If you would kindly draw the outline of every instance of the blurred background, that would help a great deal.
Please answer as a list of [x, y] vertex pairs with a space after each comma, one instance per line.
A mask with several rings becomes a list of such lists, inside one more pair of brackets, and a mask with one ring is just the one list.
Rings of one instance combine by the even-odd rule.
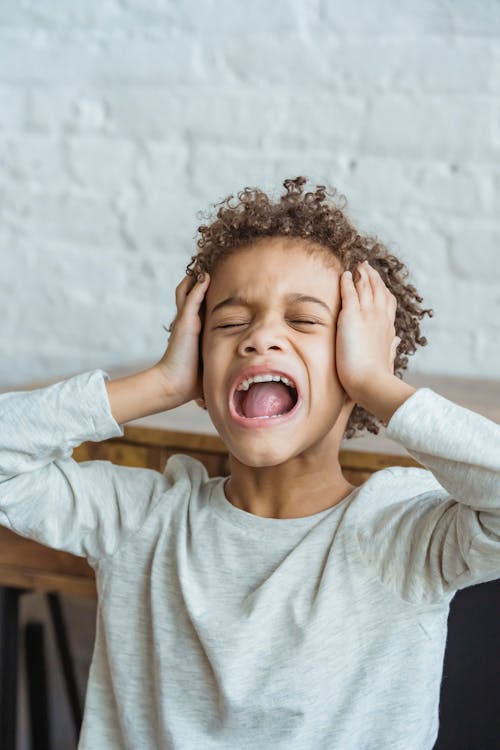
[[[435, 315], [421, 322], [429, 343], [409, 359], [410, 372], [498, 378], [500, 371], [500, 43], [500, 2], [496, 0], [349, 0], [255, 0], [251, 3], [217, 0], [88, 0], [84, 2], [3, 0], [0, 6], [0, 385], [8, 386], [99, 368], [106, 369], [160, 359], [168, 339], [162, 327], [176, 314], [174, 292], [196, 247], [197, 230], [215, 203], [249, 185], [280, 195], [284, 178], [306, 175], [311, 190], [318, 183], [337, 188], [348, 200], [347, 212], [362, 232], [374, 234], [408, 265], [411, 280]], [[95, 603], [70, 598], [65, 605], [83, 692], [94, 636]], [[53, 710], [56, 749], [74, 747], [60, 676], [54, 670]], [[24, 617], [42, 614], [44, 603], [34, 595], [23, 597]], [[26, 727], [21, 716], [19, 750], [29, 747]], [[57, 662], [50, 639], [51, 661]]]
[[410, 358], [409, 369], [438, 374], [497, 376], [500, 371], [500, 165], [500, 3], [496, 0], [350, 1], [300, 0], [242, 3], [226, 0], [88, 0], [84, 2], [3, 0], [0, 6], [0, 290], [1, 339], [0, 382], [5, 385], [159, 358], [168, 340], [162, 325], [175, 315], [174, 291], [196, 246], [197, 228], [213, 204], [249, 185], [281, 194], [283, 179], [303, 174], [314, 184], [334, 186], [348, 198], [347, 212], [362, 231], [377, 234], [410, 268], [411, 280], [436, 315], [421, 322], [429, 343]]

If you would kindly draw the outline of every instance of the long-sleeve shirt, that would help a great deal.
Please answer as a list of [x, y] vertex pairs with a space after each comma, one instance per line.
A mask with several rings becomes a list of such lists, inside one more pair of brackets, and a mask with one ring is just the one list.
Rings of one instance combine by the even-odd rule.
[[25, 537], [86, 558], [95, 571], [98, 596], [95, 645], [88, 679], [80, 750], [431, 750], [437, 737], [439, 699], [450, 601], [458, 589], [500, 577], [500, 426], [426, 388], [419, 388], [395, 411], [387, 426], [387, 436], [403, 445], [424, 468], [392, 467], [379, 470], [335, 506], [310, 516], [288, 519], [259, 517], [233, 506], [223, 492], [227, 477], [209, 477], [201, 462], [182, 454], [170, 457], [163, 471], [119, 466], [104, 460], [77, 462], [71, 457], [75, 445], [124, 435], [112, 415], [105, 385], [110, 375], [98, 368], [41, 389], [0, 395], [0, 523]]

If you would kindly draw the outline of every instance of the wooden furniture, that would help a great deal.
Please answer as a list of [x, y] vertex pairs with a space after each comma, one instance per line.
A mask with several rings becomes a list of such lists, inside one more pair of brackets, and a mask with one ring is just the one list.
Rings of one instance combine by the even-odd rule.
[[[86, 442], [74, 450], [73, 457], [78, 461], [94, 459], [106, 459], [121, 465], [153, 468], [162, 471], [169, 456], [176, 453], [184, 453], [199, 459], [205, 466], [210, 476], [224, 476], [228, 474], [228, 459], [226, 447], [218, 436], [206, 412], [192, 403], [176, 409], [131, 422], [124, 426], [124, 436], [96, 443]], [[17, 595], [23, 590], [96, 598], [94, 572], [84, 559], [48, 548], [19, 536], [0, 526], [0, 584], [13, 608], [12, 620], [16, 617]], [[420, 466], [401, 445], [388, 439], [383, 427], [378, 436], [370, 435], [343, 442], [340, 453], [340, 462], [345, 476], [353, 485], [360, 485], [375, 471], [394, 465], [407, 466]], [[456, 378], [407, 374], [404, 380], [415, 387], [429, 387], [449, 399], [500, 423], [500, 381], [471, 378]], [[12, 385], [0, 388], [0, 392], [39, 388], [69, 377], [73, 372], [59, 377], [27, 385]], [[119, 369], [105, 369], [112, 379], [143, 370], [153, 363], [140, 362], [133, 366]], [[9, 654], [12, 649], [12, 627], [5, 626], [3, 638], [3, 654]], [[456, 596], [454, 602], [466, 594], [466, 590]], [[15, 669], [15, 659], [8, 669]], [[6, 668], [6, 656], [3, 662], [4, 672]], [[444, 750], [446, 745], [435, 745]]]
[[[206, 412], [191, 403], [177, 409], [131, 422], [124, 426], [125, 436], [97, 443], [87, 442], [76, 448], [73, 453], [75, 460], [105, 459], [117, 464], [152, 468], [162, 471], [169, 456], [176, 453], [185, 453], [198, 459], [205, 465], [210, 476], [225, 476], [229, 473], [226, 447], [218, 436]], [[0, 526], [0, 585], [96, 598], [94, 573], [85, 560], [64, 552], [56, 551], [21, 537]], [[392, 465], [420, 466], [401, 445], [387, 438], [383, 427], [378, 436], [369, 435], [343, 442], [340, 453], [340, 462], [347, 480], [356, 486], [362, 484], [373, 472]], [[404, 380], [415, 387], [429, 387], [449, 399], [500, 423], [500, 382], [489, 380], [413, 375], [406, 376]], [[145, 369], [153, 363], [140, 362], [134, 366], [114, 369], [102, 368], [114, 379]], [[71, 374], [26, 385], [16, 385], [0, 388], [0, 392], [40, 388], [71, 376]]]

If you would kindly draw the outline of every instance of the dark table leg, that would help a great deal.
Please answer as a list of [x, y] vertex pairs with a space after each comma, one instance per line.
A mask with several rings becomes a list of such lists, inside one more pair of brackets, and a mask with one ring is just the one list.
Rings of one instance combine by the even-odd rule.
[[78, 742], [81, 729], [83, 715], [83, 711], [79, 696], [73, 662], [70, 651], [66, 627], [61, 606], [59, 595], [54, 593], [48, 593], [47, 597], [58, 650], [68, 697], [69, 704], [72, 716], [76, 741]]
[[24, 632], [26, 660], [26, 670], [29, 704], [31, 735], [31, 750], [50, 750], [50, 723], [45, 648], [44, 624], [36, 622], [27, 622]]
[[19, 598], [23, 590], [9, 587], [0, 587], [0, 736], [2, 743], [2, 750], [16, 750], [17, 710], [18, 641]]

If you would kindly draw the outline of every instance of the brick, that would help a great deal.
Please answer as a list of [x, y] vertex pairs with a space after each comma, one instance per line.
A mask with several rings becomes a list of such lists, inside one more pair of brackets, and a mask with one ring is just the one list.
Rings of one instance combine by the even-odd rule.
[[201, 143], [193, 145], [191, 174], [192, 178], [192, 187], [208, 210], [212, 210], [211, 206], [231, 193], [235, 195], [246, 186], [259, 188], [279, 196], [285, 192], [282, 184], [285, 179], [303, 175], [310, 179], [306, 187], [310, 189], [317, 184], [329, 184], [335, 186], [339, 176], [345, 172], [343, 160], [325, 149], [320, 151], [312, 149], [306, 154], [300, 149], [286, 151], [275, 147], [267, 149], [244, 149], [233, 147], [227, 147], [222, 150], [214, 145]]
[[[60, 241], [42, 239], [39, 243], [44, 252], [37, 252], [33, 273], [35, 278], [39, 279], [40, 294], [49, 294], [49, 288], [66, 288], [76, 301], [84, 302], [104, 300], [107, 296], [116, 297], [123, 294], [127, 272], [128, 259], [127, 252], [118, 247], [96, 248], [91, 245], [86, 246]], [[54, 301], [54, 297], [47, 297], [50, 301]]]
[[[241, 97], [237, 113], [231, 113], [231, 131], [225, 138], [234, 142], [239, 135], [239, 142], [251, 143], [258, 133], [260, 142], [270, 147], [277, 146], [281, 149], [303, 149], [312, 150], [318, 148], [326, 150], [335, 149], [341, 152], [346, 148], [356, 149], [362, 136], [365, 113], [365, 100], [358, 96], [339, 95], [333, 96], [329, 93], [300, 91], [275, 94], [270, 93], [258, 100], [257, 97]], [[250, 106], [250, 111], [258, 114], [258, 118], [249, 122], [248, 113]], [[219, 121], [219, 131], [223, 125]], [[218, 136], [224, 138], [223, 133]]]
[[[500, 5], [494, 0], [473, 4], [460, 0], [451, 5], [433, 0], [395, 5], [391, 0], [347, 6], [338, 0], [268, 4], [260, 0], [241, 9], [229, 1], [95, 0], [77, 4], [56, 0], [3, 3], [0, 8], [0, 252], [6, 273], [0, 279], [0, 296], [4, 301], [4, 350], [19, 372], [34, 372], [71, 363], [94, 366], [103, 351], [117, 362], [138, 353], [156, 352], [167, 340], [161, 324], [174, 316], [174, 290], [196, 248], [197, 227], [213, 218], [220, 201], [249, 185], [280, 196], [285, 177], [309, 176], [308, 191], [320, 183], [337, 188], [348, 200], [347, 211], [360, 231], [375, 236], [407, 264], [413, 282], [436, 317], [423, 320], [433, 346], [419, 351], [416, 359], [431, 371], [491, 370], [498, 364], [486, 341], [497, 334], [491, 320], [498, 318], [498, 275], [496, 269], [500, 183], [500, 106], [497, 93], [500, 70], [500, 52], [496, 43]], [[32, 307], [29, 324], [18, 300], [19, 277]]]
[[112, 297], [109, 293], [99, 299], [95, 296], [78, 294], [78, 286], [75, 282], [70, 286], [61, 284], [54, 279], [46, 277], [44, 287], [39, 289], [35, 303], [40, 313], [30, 323], [30, 336], [35, 340], [43, 340], [47, 330], [47, 321], [50, 321], [50, 341], [62, 348], [101, 349], [105, 351], [120, 347], [127, 352], [128, 357], [132, 360], [141, 346], [141, 341], [147, 328], [147, 322], [140, 307], [135, 306], [132, 299], [125, 300], [120, 297]]
[[[165, 88], [128, 86], [111, 91], [105, 96], [110, 128], [115, 135], [167, 140], [172, 140], [172, 136], [241, 146], [270, 145], [291, 148], [319, 140], [329, 148], [355, 144], [363, 126], [363, 100], [358, 97], [341, 96], [333, 98], [326, 94], [295, 93], [224, 90], [214, 85], [200, 89], [194, 97], [192, 91], [181, 89], [174, 91]], [[172, 121], [176, 123], [174, 135], [169, 125]]]
[[70, 179], [66, 171], [64, 155], [64, 144], [56, 137], [48, 138], [24, 133], [0, 138], [0, 184], [4, 184], [7, 188], [16, 183], [21, 187], [27, 185], [42, 186], [53, 185], [55, 181], [61, 187], [69, 187]]
[[96, 41], [76, 34], [71, 37], [57, 37], [42, 29], [37, 29], [37, 34], [28, 29], [21, 31], [7, 31], [0, 29], [0, 47], [2, 51], [2, 65], [0, 69], [0, 80], [19, 83], [23, 82], [40, 83], [44, 84], [48, 81], [71, 82], [76, 83], [82, 78], [91, 79], [100, 61], [100, 48]]
[[430, 32], [435, 32], [445, 34], [450, 32], [453, 27], [452, 17], [456, 7], [460, 8], [460, 2], [455, 3], [453, 13], [445, 5], [434, 0], [421, 0], [417, 3], [404, 3], [396, 4], [391, 0], [378, 0], [377, 4], [368, 1], [348, 4], [339, 0], [320, 0], [319, 7], [319, 20], [322, 25], [327, 25], [333, 33], [343, 34], [399, 36], [422, 36]]
[[2, 66], [0, 70], [0, 81], [19, 82], [35, 82], [78, 85], [81, 81], [117, 82], [168, 82], [176, 85], [195, 82], [203, 79], [206, 75], [200, 66], [197, 53], [198, 41], [191, 35], [182, 33], [174, 29], [170, 29], [161, 36], [149, 38], [117, 32], [108, 34], [106, 39], [82, 31], [56, 35], [42, 32], [35, 35], [27, 32], [0, 33], [0, 47], [2, 51]]
[[107, 112], [102, 92], [85, 86], [79, 87], [51, 86], [49, 90], [45, 90], [32, 86], [28, 94], [28, 106], [27, 127], [30, 131], [47, 133], [51, 132], [102, 133], [107, 134], [110, 130], [107, 119]]
[[365, 212], [363, 219], [366, 234], [375, 235], [387, 248], [390, 253], [398, 258], [407, 266], [409, 273], [406, 283], [413, 283], [414, 270], [418, 269], [423, 279], [434, 276], [443, 277], [450, 273], [448, 254], [448, 242], [436, 226], [432, 217], [416, 214], [410, 215], [403, 210], [401, 212], [390, 215], [379, 212]]
[[474, 333], [474, 342], [472, 362], [474, 375], [494, 380], [498, 382], [498, 378], [500, 370], [500, 326], [495, 324], [495, 320], [485, 320], [481, 326]]
[[36, 27], [54, 30], [97, 27], [112, 30], [120, 26], [121, 19], [126, 19], [126, 15], [123, 11], [121, 4], [118, 0], [87, 0], [83, 3], [68, 3], [64, 0], [50, 0], [50, 2], [40, 3], [35, 0], [29, 0], [22, 3], [11, 0], [1, 3], [0, 8], [0, 25], [9, 29], [24, 30]]
[[0, 29], [3, 27], [9, 29], [23, 28], [32, 24], [33, 20], [31, 15], [27, 10], [24, 3], [17, 2], [14, 0], [4, 0], [4, 2], [0, 3]]
[[492, 217], [496, 217], [500, 215], [500, 170], [497, 169], [491, 176], [492, 184], [492, 189], [491, 193], [487, 202], [487, 208], [489, 212]]
[[[494, 98], [492, 105], [492, 114], [493, 146], [498, 157], [500, 150], [500, 99]], [[500, 80], [500, 51], [499, 53], [495, 68], [497, 75], [497, 80]]]
[[[255, 0], [251, 3], [235, 5], [233, 0], [206, 0], [200, 3], [195, 0], [183, 0], [183, 3], [172, 3], [175, 8], [175, 22], [184, 27], [200, 31], [209, 30], [211, 39], [225, 38], [229, 35], [248, 35], [249, 30], [258, 35], [264, 31], [280, 35], [299, 28], [303, 24], [304, 3], [291, 0], [282, 0], [278, 3], [270, 3], [265, 0]], [[140, 3], [130, 3], [129, 10], [132, 18], [139, 16], [138, 20], [145, 18], [149, 21], [156, 10], [150, 1], [146, 0]], [[144, 7], [148, 15], [144, 16]]]
[[348, 201], [348, 211], [357, 222], [367, 223], [371, 211], [400, 215], [404, 213], [412, 212], [415, 185], [422, 170], [422, 164], [418, 161], [387, 156], [383, 157], [368, 154], [362, 155], [357, 155], [350, 157], [343, 157], [344, 171], [339, 187], [346, 196]]
[[500, 31], [500, 6], [497, 0], [484, 0], [472, 6], [466, 0], [462, 0], [454, 4], [451, 16], [454, 32], [466, 35], [472, 35], [497, 36]]
[[24, 87], [5, 84], [0, 84], [0, 132], [10, 131], [15, 132], [23, 129], [25, 123], [26, 113], [26, 93]]
[[175, 90], [158, 87], [128, 86], [110, 91], [106, 97], [110, 126], [115, 134], [158, 139], [172, 138], [172, 130], [167, 123], [176, 123], [176, 133], [193, 139], [241, 146], [270, 145], [291, 148], [319, 140], [329, 147], [339, 147], [346, 144], [353, 145], [363, 129], [363, 99], [359, 97], [339, 96], [334, 98], [324, 93], [318, 94], [247, 90], [243, 92], [230, 88], [225, 90], [213, 85], [200, 88], [194, 96], [192, 91], [183, 88]]
[[67, 151], [68, 167], [73, 178], [78, 184], [86, 188], [108, 191], [114, 191], [122, 185], [130, 183], [134, 179], [135, 163], [137, 156], [137, 146], [133, 142], [114, 138], [105, 138], [97, 136], [72, 136], [67, 138]]
[[169, 141], [157, 141], [151, 140], [143, 141], [135, 162], [135, 180], [145, 194], [152, 194], [166, 190], [179, 195], [179, 200], [183, 200], [181, 195], [187, 191], [187, 181], [189, 150], [188, 144], [180, 139], [173, 139]]
[[[277, 39], [266, 32], [254, 37], [229, 36], [221, 46], [204, 45], [202, 54], [222, 80], [243, 81], [247, 87], [257, 87], [264, 81], [269, 84], [323, 92], [339, 91], [349, 95], [391, 91], [414, 92], [480, 93], [496, 91], [497, 81], [493, 64], [494, 47], [486, 40], [471, 38], [450, 39], [438, 37], [408, 39], [400, 38], [374, 37], [367, 43], [366, 38], [355, 36], [333, 37], [327, 28], [323, 27], [310, 39], [297, 34], [283, 35]], [[244, 42], [245, 55], [240, 54]], [[295, 53], [290, 57], [291, 48]]]
[[[33, 342], [28, 336], [20, 338], [19, 332], [14, 342], [0, 341], [0, 383], [6, 387], [11, 386], [14, 391], [19, 384], [29, 384], [50, 378], [61, 380], [68, 378], [73, 375], [100, 367], [108, 371], [123, 364], [130, 365], [131, 361], [148, 361], [152, 359], [151, 352], [139, 353], [131, 360], [123, 361], [123, 349], [119, 350], [111, 336], [103, 348], [91, 347], [81, 348], [78, 343], [64, 344], [47, 341], [47, 334], [43, 336], [45, 346], [34, 349]], [[72, 728], [71, 726], [66, 738], [71, 737]]]
[[195, 215], [200, 206], [199, 197], [188, 194], [184, 188], [180, 187], [179, 192], [165, 190], [152, 192], [136, 201], [132, 193], [128, 202], [121, 205], [120, 210], [122, 226], [122, 235], [129, 247], [146, 253], [156, 250], [160, 250], [166, 253], [188, 252], [194, 244], [193, 239], [199, 222]]
[[185, 275], [185, 269], [190, 259], [190, 255], [194, 252], [194, 248], [188, 253], [180, 253], [177, 249], [172, 247], [168, 253], [155, 250], [149, 250], [141, 255], [132, 253], [123, 258], [124, 270], [123, 299], [133, 299], [150, 308], [158, 308], [161, 317], [163, 310], [168, 308], [175, 315], [175, 289]]
[[319, 45], [325, 54], [327, 67], [335, 73], [332, 77], [335, 87], [352, 93], [365, 94], [369, 91], [383, 94], [401, 92], [420, 96], [425, 93], [469, 94], [474, 95], [496, 91], [497, 85], [493, 63], [493, 45], [484, 39], [466, 38], [419, 37], [407, 39], [403, 37], [395, 39], [387, 38], [383, 34], [368, 41], [364, 38], [348, 37], [332, 44], [325, 35]]
[[[454, 273], [459, 277], [472, 283], [476, 280], [482, 282], [495, 285], [498, 291], [500, 280], [500, 266], [498, 262], [498, 257], [500, 245], [500, 222], [477, 219], [468, 221], [456, 220], [449, 223], [448, 229], [450, 240], [450, 257]], [[497, 314], [500, 321], [500, 291], [498, 293], [498, 304]]]
[[416, 187], [414, 201], [417, 206], [449, 215], [456, 216], [474, 216], [486, 212], [491, 189], [491, 179], [480, 166], [476, 167], [465, 165], [458, 168], [454, 165], [446, 164], [437, 162], [426, 165]]
[[24, 236], [34, 238], [42, 237], [46, 240], [66, 240], [78, 243], [94, 243], [100, 247], [119, 242], [119, 222], [111, 206], [104, 201], [101, 196], [80, 192], [54, 194], [41, 187], [37, 189], [16, 187], [5, 193], [3, 203], [0, 209], [0, 218], [3, 222], [6, 216], [9, 225]]
[[498, 297], [498, 284], [490, 283], [481, 280], [464, 278], [455, 273], [452, 265], [449, 273], [438, 276], [425, 276], [416, 265], [413, 269], [413, 276], [416, 288], [420, 291], [425, 301], [425, 307], [433, 308], [435, 312], [432, 322], [436, 321], [436, 326], [447, 326], [450, 330], [463, 331], [476, 329], [482, 325], [485, 320], [500, 318], [500, 307]]
[[[411, 362], [411, 371], [425, 372], [440, 375], [448, 375], [452, 373], [457, 377], [478, 377], [478, 366], [472, 360], [474, 349], [474, 332], [453, 324], [445, 325], [435, 317], [421, 327], [421, 334], [427, 338], [427, 346], [417, 346], [415, 353], [409, 357], [409, 366]], [[428, 321], [427, 317], [423, 320]]]
[[334, 46], [328, 38], [328, 47], [296, 32], [292, 32], [284, 38], [278, 37], [266, 30], [257, 35], [237, 36], [228, 36], [220, 46], [212, 45], [211, 41], [203, 42], [202, 55], [206, 67], [211, 70], [218, 78], [233, 84], [243, 85], [247, 87], [260, 87], [264, 81], [268, 85], [293, 85], [294, 89], [316, 90], [327, 87], [337, 89], [341, 83], [341, 71], [331, 61], [336, 59]]
[[493, 104], [490, 96], [448, 96], [444, 100], [442, 96], [428, 95], [411, 96], [387, 94], [373, 98], [365, 122], [365, 135], [360, 148], [364, 152], [401, 157], [421, 158], [423, 151], [428, 159], [460, 158], [465, 153], [469, 159], [489, 158], [494, 144], [492, 134]]
[[167, 138], [173, 129], [177, 130], [182, 123], [184, 115], [182, 107], [182, 101], [176, 94], [176, 89], [169, 86], [128, 84], [114, 87], [109, 85], [103, 93], [109, 125], [109, 132], [117, 135], [149, 138]]

